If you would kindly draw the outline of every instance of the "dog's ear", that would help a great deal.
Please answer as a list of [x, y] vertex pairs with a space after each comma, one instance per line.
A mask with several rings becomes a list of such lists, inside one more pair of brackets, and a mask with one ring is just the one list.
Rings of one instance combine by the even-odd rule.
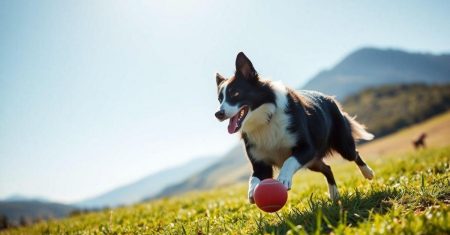
[[226, 80], [223, 76], [218, 73], [216, 73], [216, 83], [218, 87], [222, 82]]
[[251, 62], [243, 52], [239, 52], [236, 59], [236, 73], [247, 79], [258, 79], [257, 73], [254, 68]]

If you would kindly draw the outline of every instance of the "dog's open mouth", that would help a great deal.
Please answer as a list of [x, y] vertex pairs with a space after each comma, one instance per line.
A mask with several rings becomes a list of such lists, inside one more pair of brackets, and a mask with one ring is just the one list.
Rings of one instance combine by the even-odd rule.
[[230, 119], [228, 127], [228, 132], [231, 134], [236, 133], [241, 127], [242, 123], [244, 120], [249, 110], [248, 106], [244, 105], [245, 106], [242, 106], [237, 114], [230, 118]]

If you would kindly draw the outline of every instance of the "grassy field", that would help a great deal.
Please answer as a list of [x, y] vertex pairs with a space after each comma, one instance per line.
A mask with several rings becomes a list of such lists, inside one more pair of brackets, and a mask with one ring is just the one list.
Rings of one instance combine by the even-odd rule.
[[[363, 156], [375, 171], [377, 177], [372, 181], [365, 180], [355, 165], [338, 157], [330, 160], [341, 194], [341, 200], [336, 204], [327, 199], [327, 187], [322, 175], [308, 171], [302, 171], [296, 174], [287, 205], [276, 214], [268, 214], [247, 203], [245, 183], [202, 192], [195, 192], [141, 204], [134, 206], [81, 215], [61, 220], [45, 222], [28, 227], [3, 231], [0, 234], [286, 234], [319, 234], [323, 233], [352, 234], [450, 234], [450, 183], [449, 179], [450, 171], [450, 111], [421, 123], [361, 146], [359, 149]], [[424, 131], [429, 135], [427, 141], [431, 149], [414, 152], [410, 141]]]
[[342, 198], [337, 204], [327, 199], [325, 179], [319, 174], [307, 171], [300, 172], [296, 175], [293, 188], [290, 192], [287, 205], [280, 211], [274, 214], [263, 213], [253, 205], [248, 205], [246, 197], [246, 185], [242, 184], [204, 192], [195, 192], [128, 207], [87, 214], [61, 220], [45, 222], [24, 228], [3, 231], [1, 234], [286, 234], [318, 234], [322, 233], [351, 234], [450, 234], [450, 212], [449, 208], [450, 198], [450, 147], [444, 147], [418, 151], [413, 153], [382, 156], [368, 161], [377, 174], [373, 181], [364, 180], [354, 164], [349, 162], [333, 166]]

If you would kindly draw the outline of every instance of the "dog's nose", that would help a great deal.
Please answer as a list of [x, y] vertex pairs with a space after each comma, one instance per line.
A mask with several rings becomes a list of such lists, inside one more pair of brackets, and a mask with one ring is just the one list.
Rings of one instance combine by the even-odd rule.
[[225, 114], [224, 110], [220, 110], [215, 113], [215, 117], [220, 120], [223, 120], [225, 118]]

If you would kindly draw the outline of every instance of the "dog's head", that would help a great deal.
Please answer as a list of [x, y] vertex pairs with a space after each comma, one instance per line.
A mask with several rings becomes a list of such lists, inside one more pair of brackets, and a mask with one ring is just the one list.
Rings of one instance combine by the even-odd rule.
[[262, 105], [266, 103], [274, 103], [275, 96], [267, 82], [260, 81], [259, 77], [250, 60], [246, 57], [244, 53], [240, 52], [237, 56], [235, 64], [236, 64], [236, 71], [234, 76], [228, 79], [225, 78], [219, 74], [216, 74], [216, 79], [218, 94], [218, 99], [220, 103], [219, 109], [215, 114], [216, 118], [221, 121], [229, 119], [228, 132], [231, 134], [235, 133], [241, 129], [251, 118], [257, 114], [256, 110]]

